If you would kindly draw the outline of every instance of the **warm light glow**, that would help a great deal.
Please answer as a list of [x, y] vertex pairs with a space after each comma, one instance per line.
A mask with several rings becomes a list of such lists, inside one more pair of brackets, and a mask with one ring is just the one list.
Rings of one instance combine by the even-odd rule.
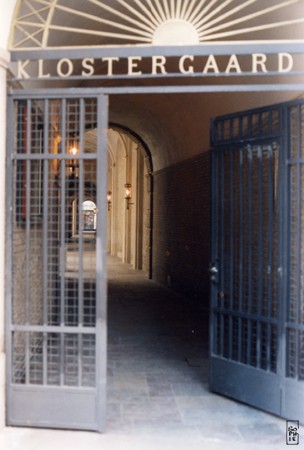
[[126, 199], [130, 199], [131, 197], [131, 185], [130, 183], [126, 183], [125, 186], [125, 197]]
[[74, 146], [71, 148], [70, 148], [69, 152], [71, 155], [76, 156], [78, 153], [78, 149]]
[[79, 175], [79, 165], [76, 156], [78, 155], [79, 151], [75, 144], [75, 141], [71, 142], [70, 143], [71, 147], [68, 147], [67, 152], [70, 156], [71, 159], [67, 160], [66, 163], [66, 167], [67, 173], [65, 174], [69, 177], [73, 177], [72, 176], [77, 178]]
[[108, 211], [110, 211], [112, 202], [112, 192], [110, 191], [108, 191], [107, 195]]
[[130, 205], [134, 204], [130, 202], [132, 196], [131, 193], [131, 185], [130, 183], [126, 183], [125, 186], [125, 193], [126, 207], [128, 211], [130, 209]]

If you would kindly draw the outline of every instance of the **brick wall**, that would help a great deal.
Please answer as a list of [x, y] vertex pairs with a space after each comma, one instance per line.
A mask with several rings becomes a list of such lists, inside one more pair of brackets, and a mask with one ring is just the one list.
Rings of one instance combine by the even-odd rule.
[[208, 269], [210, 257], [210, 153], [206, 152], [197, 157], [187, 160], [155, 173], [154, 178], [153, 229], [153, 279], [179, 292], [184, 293], [204, 306], [208, 305], [209, 278]]

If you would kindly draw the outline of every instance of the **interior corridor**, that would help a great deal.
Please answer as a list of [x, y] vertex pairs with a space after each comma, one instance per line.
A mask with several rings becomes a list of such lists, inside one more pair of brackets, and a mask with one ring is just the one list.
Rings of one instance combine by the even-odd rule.
[[107, 432], [111, 434], [149, 436], [186, 439], [208, 442], [260, 443], [272, 445], [285, 444], [285, 421], [247, 406], [209, 392], [208, 385], [208, 318], [206, 312], [197, 310], [184, 298], [147, 279], [142, 272], [134, 271], [129, 265], [120, 263], [117, 258], [110, 257], [108, 261], [108, 409]]

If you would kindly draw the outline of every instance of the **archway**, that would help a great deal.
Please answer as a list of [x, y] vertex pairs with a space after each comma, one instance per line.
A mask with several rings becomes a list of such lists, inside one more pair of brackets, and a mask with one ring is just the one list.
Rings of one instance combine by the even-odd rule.
[[128, 263], [136, 270], [143, 270], [146, 274], [151, 274], [152, 208], [153, 193], [152, 188], [152, 175], [153, 171], [151, 158], [144, 144], [140, 138], [136, 138], [131, 132], [116, 125], [111, 125], [108, 134], [109, 158], [108, 181], [108, 240], [107, 245], [109, 254], [120, 258], [123, 262]]

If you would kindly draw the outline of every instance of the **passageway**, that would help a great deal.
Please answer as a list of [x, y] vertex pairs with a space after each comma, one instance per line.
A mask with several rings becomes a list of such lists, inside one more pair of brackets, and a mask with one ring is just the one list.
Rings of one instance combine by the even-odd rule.
[[209, 392], [208, 385], [208, 314], [179, 295], [147, 279], [143, 273], [132, 269], [130, 265], [122, 264], [118, 258], [108, 257], [108, 389], [107, 432], [111, 434], [152, 434], [156, 436], [190, 436], [194, 439], [207, 439], [218, 441], [254, 442], [258, 440], [270, 444], [282, 441], [284, 421], [265, 413]]

